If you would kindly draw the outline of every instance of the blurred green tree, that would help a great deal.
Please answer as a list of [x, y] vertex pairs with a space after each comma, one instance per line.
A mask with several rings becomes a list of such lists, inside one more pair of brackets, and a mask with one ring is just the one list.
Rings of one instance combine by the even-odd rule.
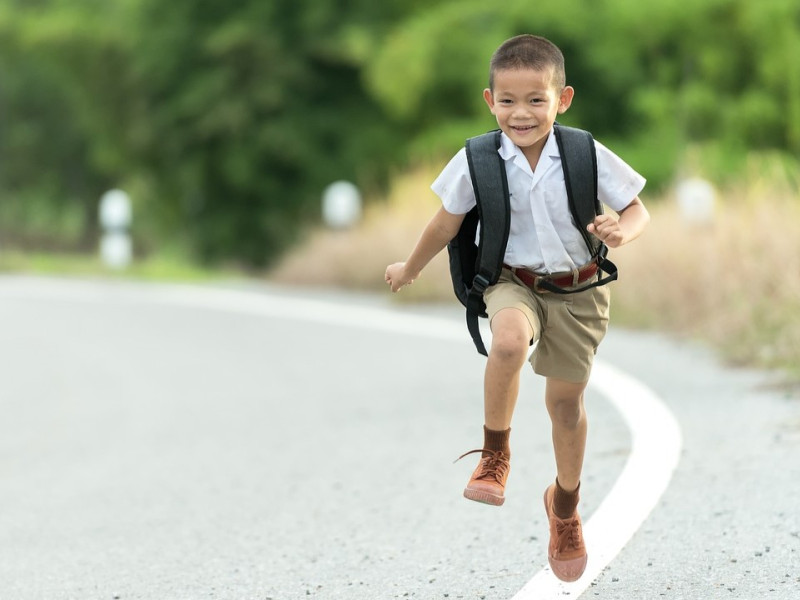
[[[33, 2], [5, 0], [0, 5], [0, 195], [0, 233], [3, 237], [58, 247], [87, 247], [95, 241], [96, 207], [100, 193], [111, 185], [124, 160], [125, 148], [112, 133], [117, 130], [116, 123], [124, 118], [125, 96], [124, 76], [128, 58], [119, 31], [116, 7], [100, 1], [87, 1], [79, 7], [65, 0], [40, 0]], [[98, 106], [113, 108], [113, 119], [109, 111], [96, 111]]]
[[[36, 213], [55, 214], [64, 202], [80, 205], [82, 239], [91, 240], [96, 228], [94, 213], [98, 195], [111, 184], [129, 188], [136, 204], [137, 231], [150, 246], [184, 245], [203, 261], [231, 260], [250, 265], [265, 265], [294, 240], [303, 223], [318, 219], [321, 190], [334, 179], [351, 179], [366, 187], [382, 185], [389, 165], [405, 153], [404, 136], [360, 83], [363, 63], [395, 20], [430, 3], [394, 0], [377, 5], [366, 0], [244, 0], [234, 3], [224, 0], [162, 2], [155, 0], [88, 0], [80, 4], [64, 0], [14, 1], [0, 1], [0, 64], [9, 75], [0, 95], [8, 125], [0, 143], [1, 156], [14, 156], [0, 170], [0, 192], [4, 197], [0, 229], [21, 228], [32, 221], [30, 197], [44, 207]], [[44, 170], [55, 182], [48, 188], [40, 175]]]
[[563, 116], [563, 122], [587, 128], [637, 164], [657, 187], [671, 181], [688, 144], [705, 144], [709, 152], [726, 154], [725, 168], [714, 176], [734, 175], [748, 151], [769, 148], [797, 155], [800, 124], [800, 71], [796, 64], [800, 51], [800, 4], [793, 0], [765, 0], [756, 4], [742, 0], [699, 0], [690, 4], [676, 0], [564, 0], [558, 3], [540, 3], [533, 7], [526, 0], [509, 0], [500, 7], [476, 0], [449, 1], [400, 22], [367, 65], [367, 84], [386, 109], [416, 133], [412, 148], [435, 155], [456, 147], [464, 137], [494, 126], [481, 98], [490, 54], [500, 41], [520, 33], [536, 33], [554, 40], [565, 53], [568, 82], [577, 89], [571, 110]]
[[318, 221], [321, 190], [335, 179], [349, 179], [372, 191], [383, 185], [392, 168], [410, 161], [451, 156], [467, 137], [496, 126], [482, 100], [490, 54], [501, 41], [518, 33], [538, 33], [553, 39], [565, 52], [568, 80], [578, 93], [563, 122], [590, 129], [648, 176], [654, 189], [670, 181], [680, 169], [692, 169], [685, 156], [705, 157], [718, 177], [736, 175], [748, 151], [775, 151], [797, 157], [800, 149], [800, 4], [795, 0], [695, 0], [570, 0], [532, 5], [526, 0], [508, 0], [500, 5], [475, 0], [177, 0], [0, 0], [0, 236], [55, 240], [61, 245], [89, 248], [96, 238], [96, 201], [108, 187], [123, 187], [133, 196], [138, 247], [187, 249], [200, 260], [262, 266], [277, 258], [307, 224]]
[[141, 0], [136, 37], [138, 49], [132, 59], [141, 82], [147, 117], [138, 121], [139, 139], [145, 141], [137, 152], [155, 191], [150, 201], [163, 204], [160, 236], [177, 235], [186, 239], [204, 261], [235, 259], [251, 265], [264, 265], [296, 238], [300, 224], [317, 219], [322, 188], [336, 179], [350, 179], [367, 186], [376, 185], [403, 148], [395, 127], [361, 85], [360, 72], [367, 53], [389, 21], [421, 3], [387, 2], [378, 7], [369, 1], [263, 0], [183, 2], [164, 3], [159, 0]]

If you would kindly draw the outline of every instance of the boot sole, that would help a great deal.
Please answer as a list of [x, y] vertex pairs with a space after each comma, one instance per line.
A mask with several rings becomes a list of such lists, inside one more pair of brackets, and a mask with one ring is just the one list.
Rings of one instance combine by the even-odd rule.
[[584, 556], [576, 559], [565, 561], [556, 561], [548, 556], [548, 558], [551, 569], [554, 575], [560, 580], [566, 582], [573, 582], [579, 580], [582, 576], [585, 570], [587, 564], [588, 556]]
[[505, 500], [505, 496], [500, 496], [483, 491], [475, 490], [466, 487], [463, 494], [465, 498], [478, 502], [491, 505], [498, 506], [502, 505]]

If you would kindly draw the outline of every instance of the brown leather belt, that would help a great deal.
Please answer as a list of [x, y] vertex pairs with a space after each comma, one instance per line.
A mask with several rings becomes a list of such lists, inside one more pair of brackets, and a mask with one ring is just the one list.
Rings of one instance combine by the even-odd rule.
[[556, 286], [563, 288], [573, 287], [588, 280], [596, 275], [598, 270], [598, 265], [595, 261], [571, 272], [558, 273], [547, 275], [542, 275], [521, 267], [512, 267], [504, 263], [503, 267], [509, 270], [521, 280], [526, 285], [535, 291], [539, 292], [543, 292], [548, 290], [541, 289], [538, 285], [540, 281], [545, 280]]

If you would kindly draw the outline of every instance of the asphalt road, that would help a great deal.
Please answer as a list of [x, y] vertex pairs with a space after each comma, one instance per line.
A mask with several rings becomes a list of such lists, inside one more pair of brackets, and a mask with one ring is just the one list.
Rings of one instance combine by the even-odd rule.
[[[547, 532], [540, 494], [555, 476], [540, 380], [526, 371], [512, 433], [514, 459], [504, 507], [474, 504], [460, 497], [474, 460], [452, 461], [481, 443], [483, 363], [467, 337], [419, 335], [427, 321], [414, 322], [415, 314], [462, 326], [458, 308], [401, 307], [382, 297], [258, 286], [188, 287], [4, 276], [0, 286], [0, 600], [227, 599], [245, 600], [439, 598], [509, 600], [546, 565]], [[775, 384], [774, 374], [727, 369], [699, 347], [656, 335], [611, 330], [599, 357], [632, 375], [658, 395], [678, 421], [683, 439], [681, 459], [662, 497], [639, 531], [580, 597], [608, 599], [793, 599], [800, 596], [800, 396]], [[612, 488], [630, 456], [632, 435], [620, 413], [594, 388], [588, 394], [590, 439], [583, 484], [582, 513], [589, 518]], [[403, 315], [395, 330], [369, 324], [385, 311]]]

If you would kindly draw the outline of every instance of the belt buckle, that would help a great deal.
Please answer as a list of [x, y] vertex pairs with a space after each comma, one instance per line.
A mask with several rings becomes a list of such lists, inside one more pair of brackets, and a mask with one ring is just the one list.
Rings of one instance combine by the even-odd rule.
[[545, 293], [549, 291], [540, 287], [539, 284], [542, 280], [546, 279], [546, 277], [533, 273], [534, 279], [532, 289], [535, 293]]

